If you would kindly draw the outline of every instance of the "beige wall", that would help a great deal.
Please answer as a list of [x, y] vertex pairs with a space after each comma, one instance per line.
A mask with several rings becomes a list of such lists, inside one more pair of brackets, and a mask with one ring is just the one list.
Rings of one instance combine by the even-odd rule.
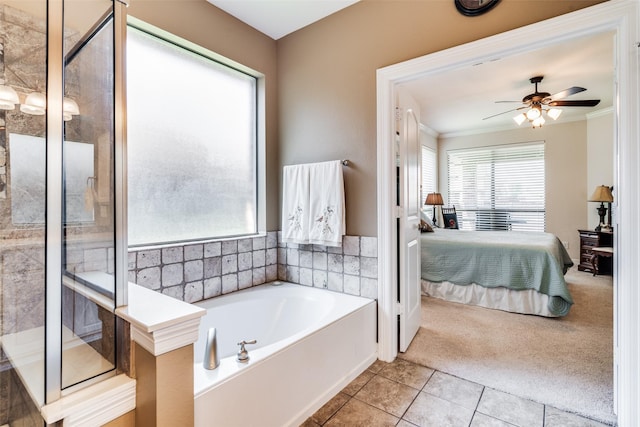
[[345, 180], [347, 211], [347, 235], [377, 236], [376, 211], [376, 69], [512, 29], [595, 4], [601, 1], [569, 1], [543, 2], [532, 0], [503, 0], [495, 9], [484, 15], [471, 18], [460, 15], [451, 0], [409, 1], [398, 0], [364, 0], [335, 14], [279, 40], [277, 47], [279, 96], [280, 168], [287, 164], [348, 158], [353, 165], [345, 169]]
[[[588, 131], [587, 140], [587, 197], [590, 197], [597, 186], [602, 185], [612, 186], [614, 183], [614, 125], [613, 112], [609, 111], [604, 113], [596, 113], [588, 115], [587, 124]], [[599, 217], [597, 210], [600, 204], [586, 201], [588, 214], [587, 223], [583, 224], [587, 229], [594, 229], [599, 223]], [[616, 193], [614, 187], [614, 199]]]
[[588, 196], [586, 187], [587, 177], [587, 121], [577, 121], [543, 126], [538, 129], [528, 128], [440, 139], [439, 144], [439, 183], [442, 194], [446, 199], [447, 177], [447, 150], [534, 141], [545, 141], [545, 192], [546, 214], [546, 231], [557, 235], [561, 241], [569, 243], [569, 253], [573, 259], [579, 259], [579, 239], [577, 229], [584, 227], [587, 220], [587, 213], [585, 202]]
[[208, 3], [204, 0], [176, 0], [168, 1], [132, 0], [127, 12], [132, 16], [192, 42], [259, 72], [265, 75], [266, 95], [266, 132], [267, 194], [266, 223], [268, 231], [279, 230], [279, 208], [278, 141], [278, 126], [277, 119], [278, 103], [276, 49], [276, 42], [272, 39]]

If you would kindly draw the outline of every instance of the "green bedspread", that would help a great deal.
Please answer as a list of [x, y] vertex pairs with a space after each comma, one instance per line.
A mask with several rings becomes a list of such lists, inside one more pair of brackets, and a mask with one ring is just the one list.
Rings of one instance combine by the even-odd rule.
[[422, 233], [421, 241], [422, 278], [431, 282], [447, 281], [459, 285], [467, 285], [474, 283], [486, 287], [505, 287], [517, 290], [534, 289], [549, 296], [549, 309], [554, 315], [563, 316], [568, 313], [573, 301], [564, 279], [564, 274], [573, 264], [565, 248], [555, 235], [548, 233], [505, 231], [476, 231], [437, 229], [432, 233]]

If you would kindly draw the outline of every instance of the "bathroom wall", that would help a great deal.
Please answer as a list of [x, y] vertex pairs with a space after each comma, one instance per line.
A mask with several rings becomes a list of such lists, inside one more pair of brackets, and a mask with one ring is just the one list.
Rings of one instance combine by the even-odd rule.
[[488, 13], [473, 18], [458, 14], [453, 1], [393, 1], [363, 0], [277, 41], [279, 103], [280, 165], [347, 158], [353, 165], [345, 169], [347, 231], [348, 235], [377, 236], [376, 69], [513, 29], [595, 4], [601, 0], [541, 1], [535, 0], [504, 0]]
[[226, 294], [276, 280], [281, 280], [377, 299], [377, 237], [344, 236], [342, 247], [336, 248], [317, 245], [282, 244], [278, 232], [268, 232], [266, 236], [184, 245], [177, 245], [129, 251], [129, 281], [190, 303]]

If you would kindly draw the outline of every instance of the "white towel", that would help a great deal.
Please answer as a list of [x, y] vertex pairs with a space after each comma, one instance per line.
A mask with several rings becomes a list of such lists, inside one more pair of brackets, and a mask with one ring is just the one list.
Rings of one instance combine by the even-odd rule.
[[283, 169], [283, 191], [282, 220], [282, 241], [288, 243], [308, 243], [309, 233], [309, 166], [304, 164], [300, 165], [285, 166]]
[[309, 211], [310, 215], [309, 222], [309, 243], [338, 247], [342, 246], [342, 236], [346, 233], [343, 173], [341, 161], [330, 161], [327, 162], [311, 164], [309, 182], [310, 189], [309, 200]]

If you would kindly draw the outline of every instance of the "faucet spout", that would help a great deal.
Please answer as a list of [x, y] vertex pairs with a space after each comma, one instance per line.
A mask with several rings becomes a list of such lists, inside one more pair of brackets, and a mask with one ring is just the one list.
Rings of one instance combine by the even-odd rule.
[[204, 368], [208, 370], [213, 370], [218, 367], [220, 362], [217, 347], [216, 328], [212, 326], [208, 331], [203, 362]]

